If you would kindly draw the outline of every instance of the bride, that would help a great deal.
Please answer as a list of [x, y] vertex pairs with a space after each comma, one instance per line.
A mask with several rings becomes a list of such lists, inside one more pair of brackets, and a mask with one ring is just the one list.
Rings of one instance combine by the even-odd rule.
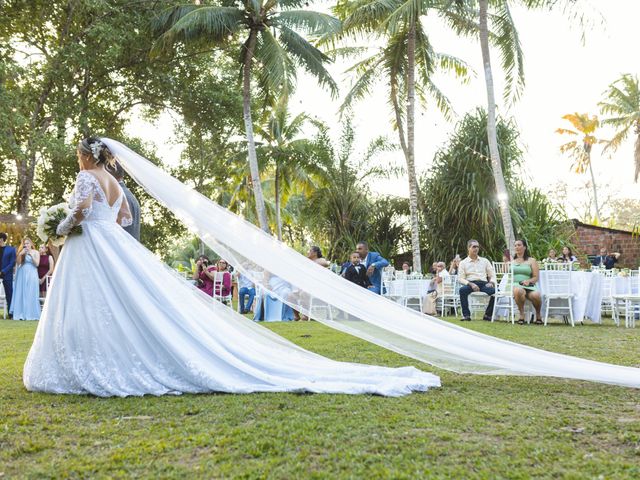
[[440, 386], [439, 377], [412, 367], [389, 368], [337, 362], [305, 350], [245, 318], [186, 283], [120, 227], [131, 223], [129, 208], [118, 183], [105, 168], [113, 159], [103, 140], [87, 137], [78, 144], [77, 153], [80, 168], [71, 201], [72, 212], [58, 227], [58, 234], [67, 235], [75, 225], [82, 224], [82, 234], [69, 236], [62, 251], [32, 346], [25, 364], [23, 378], [27, 390], [53, 393], [92, 394], [100, 397], [213, 392], [245, 393], [254, 392], [307, 392], [361, 394], [366, 393], [397, 396]]

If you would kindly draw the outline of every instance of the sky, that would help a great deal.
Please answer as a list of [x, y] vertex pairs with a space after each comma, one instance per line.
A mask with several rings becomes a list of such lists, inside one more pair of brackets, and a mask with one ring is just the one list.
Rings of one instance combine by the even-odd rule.
[[[640, 0], [591, 0], [585, 2], [585, 8], [599, 13], [593, 15], [594, 25], [584, 32], [560, 12], [550, 13], [531, 12], [516, 7], [513, 12], [524, 53], [526, 83], [523, 94], [515, 104], [506, 106], [502, 98], [503, 74], [499, 66], [498, 52], [491, 51], [499, 114], [513, 117], [519, 127], [524, 154], [527, 183], [551, 194], [558, 189], [557, 182], [566, 182], [571, 193], [565, 206], [568, 215], [575, 218], [588, 200], [580, 188], [588, 179], [587, 174], [579, 175], [570, 171], [571, 160], [559, 152], [559, 146], [569, 140], [554, 132], [559, 127], [572, 127], [560, 117], [573, 112], [599, 114], [597, 105], [607, 87], [624, 73], [640, 74], [640, 56], [635, 54], [637, 19], [640, 15]], [[416, 119], [416, 166], [419, 173], [428, 172], [436, 151], [445, 144], [457, 121], [466, 113], [486, 104], [486, 94], [479, 42], [456, 37], [435, 19], [427, 18], [424, 23], [436, 51], [456, 56], [467, 62], [474, 72], [470, 82], [463, 85], [451, 75], [436, 77], [436, 83], [450, 100], [456, 115], [452, 121], [447, 121], [432, 105], [418, 112]], [[600, 147], [593, 148], [592, 160], [600, 197], [640, 198], [640, 190], [633, 180], [633, 137], [613, 154], [602, 155]], [[351, 65], [347, 62], [337, 62], [328, 68], [340, 86], [341, 98], [333, 99], [305, 74], [299, 75], [297, 92], [290, 106], [293, 113], [304, 111], [323, 120], [332, 127], [334, 136], [339, 133], [340, 121], [338, 111], [343, 97], [349, 89], [351, 78], [343, 72]], [[359, 149], [363, 150], [371, 139], [384, 134], [397, 143], [397, 133], [391, 128], [391, 112], [387, 104], [384, 89], [381, 85], [374, 89], [373, 95], [355, 106], [353, 119]], [[132, 120], [131, 129], [148, 138], [170, 138], [173, 126], [169, 116], [164, 116], [153, 126], [138, 119]], [[371, 187], [378, 193], [408, 196], [407, 179], [383, 180]], [[167, 163], [172, 164], [177, 161], [181, 147], [156, 141]], [[402, 153], [380, 160], [403, 163]], [[604, 126], [600, 131], [601, 138], [610, 138], [614, 132]], [[327, 9], [320, 4], [316, 10]]]

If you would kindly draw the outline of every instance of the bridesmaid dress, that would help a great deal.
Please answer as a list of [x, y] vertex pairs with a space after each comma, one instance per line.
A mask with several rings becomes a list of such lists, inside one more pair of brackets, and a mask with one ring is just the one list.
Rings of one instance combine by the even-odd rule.
[[40, 316], [39, 283], [38, 271], [30, 254], [27, 254], [23, 263], [17, 269], [15, 278], [14, 289], [10, 312], [13, 316], [14, 320], [38, 320]]

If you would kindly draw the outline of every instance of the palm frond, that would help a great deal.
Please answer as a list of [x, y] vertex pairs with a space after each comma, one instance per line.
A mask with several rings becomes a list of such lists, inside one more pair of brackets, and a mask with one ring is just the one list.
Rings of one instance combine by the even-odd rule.
[[293, 91], [296, 76], [295, 65], [285, 49], [277, 40], [268, 29], [260, 32], [255, 53], [255, 59], [260, 62], [256, 71], [264, 93], [268, 97], [270, 96], [287, 98]]
[[224, 42], [241, 28], [244, 20], [244, 15], [242, 11], [234, 7], [219, 7], [201, 6], [196, 8], [189, 9], [178, 7], [174, 10], [173, 14], [169, 13], [166, 17], [165, 25], [170, 21], [176, 21], [159, 37], [153, 51], [169, 51], [177, 41], [189, 42], [201, 40], [214, 43]]
[[360, 74], [345, 97], [344, 101], [340, 107], [339, 112], [341, 115], [356, 102], [370, 96], [372, 86], [373, 86], [377, 78], [378, 73], [374, 64], [374, 66], [363, 71]]
[[505, 101], [514, 101], [518, 99], [522, 92], [525, 84], [524, 75], [524, 57], [518, 32], [512, 17], [508, 2], [502, 0], [498, 5], [497, 10], [494, 14], [490, 16], [495, 35], [491, 36], [496, 46], [500, 52], [502, 67], [505, 73], [506, 81], [504, 96]]
[[343, 27], [346, 33], [355, 34], [366, 33], [377, 30], [380, 26], [398, 6], [398, 0], [361, 0], [350, 3], [347, 9], [348, 13], [343, 23]]
[[390, 15], [382, 22], [381, 27], [392, 35], [395, 35], [402, 30], [407, 28], [407, 25], [415, 24], [419, 23], [419, 19], [423, 12], [422, 3], [423, 5], [423, 0], [406, 0], [399, 3]]
[[339, 19], [327, 14], [305, 10], [290, 10], [278, 13], [274, 19], [279, 25], [283, 25], [292, 29], [298, 30], [316, 37], [320, 36], [324, 36], [328, 34], [336, 35], [341, 33], [342, 29], [342, 23]]
[[338, 86], [323, 64], [331, 62], [330, 58], [325, 55], [318, 49], [294, 31], [284, 26], [280, 26], [280, 40], [287, 52], [292, 56], [296, 58], [298, 63], [309, 73], [315, 77], [320, 85], [328, 88], [333, 97], [337, 96], [338, 92]]

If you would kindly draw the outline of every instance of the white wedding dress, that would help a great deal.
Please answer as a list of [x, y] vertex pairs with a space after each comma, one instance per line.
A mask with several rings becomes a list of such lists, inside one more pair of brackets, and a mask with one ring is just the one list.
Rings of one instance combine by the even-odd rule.
[[439, 377], [412, 367], [388, 368], [333, 361], [303, 349], [245, 318], [224, 305], [213, 300], [179, 277], [120, 227], [128, 221], [128, 208], [122, 194], [111, 207], [97, 178], [89, 172], [83, 170], [78, 176], [72, 200], [75, 215], [67, 220], [68, 229], [80, 219], [84, 233], [68, 237], [57, 265], [31, 350], [25, 363], [23, 379], [27, 390], [56, 393], [91, 394], [102, 397], [210, 392], [248, 393], [253, 392], [307, 392], [361, 394], [368, 393], [389, 396], [398, 396], [439, 386]]

